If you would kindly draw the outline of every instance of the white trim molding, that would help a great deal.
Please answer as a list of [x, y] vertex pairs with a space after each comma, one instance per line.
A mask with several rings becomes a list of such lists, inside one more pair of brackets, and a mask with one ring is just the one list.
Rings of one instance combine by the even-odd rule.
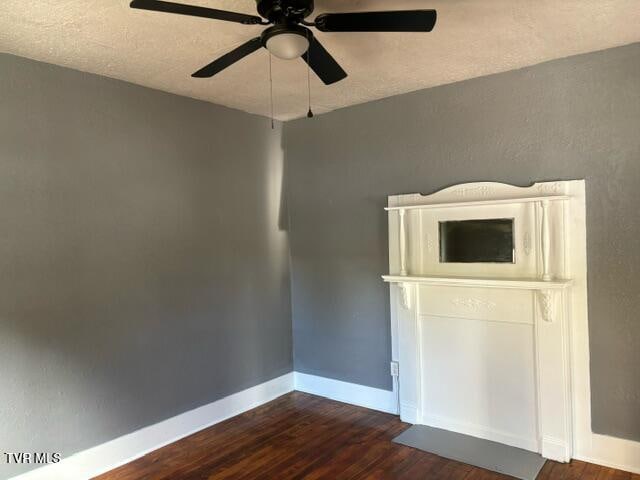
[[574, 459], [634, 473], [640, 474], [640, 442], [591, 433], [588, 442], [578, 446], [574, 455]]
[[53, 479], [76, 480], [85, 480], [101, 474], [134, 460], [148, 453], [194, 433], [266, 403], [293, 390], [294, 374], [291, 372], [282, 376], [223, 398], [219, 400], [192, 410], [75, 454], [63, 459], [58, 463], [45, 466], [14, 477], [11, 480], [49, 480]]
[[334, 400], [388, 413], [397, 414], [398, 410], [397, 401], [397, 396], [395, 392], [361, 385], [313, 375], [298, 372], [294, 372], [294, 388], [299, 391], [325, 397]]

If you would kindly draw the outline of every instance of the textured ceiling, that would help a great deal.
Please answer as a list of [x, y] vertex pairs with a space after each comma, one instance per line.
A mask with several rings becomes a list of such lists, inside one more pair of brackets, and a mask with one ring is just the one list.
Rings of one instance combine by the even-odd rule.
[[[347, 11], [422, 8], [438, 9], [438, 22], [433, 33], [318, 33], [318, 37], [349, 74], [347, 80], [325, 87], [315, 76], [311, 77], [314, 112], [319, 113], [398, 94], [534, 64], [548, 60], [640, 41], [640, 0], [324, 0], [316, 0], [316, 14], [323, 11]], [[0, 0], [0, 51], [102, 75], [267, 116], [269, 111], [268, 55], [263, 49], [211, 79], [192, 79], [190, 74], [232, 48], [257, 35], [264, 28], [190, 17], [129, 9], [127, 0]], [[303, 116], [306, 112], [306, 65], [302, 60], [288, 61], [273, 59], [275, 117], [284, 120]], [[255, 14], [255, 0], [186, 0], [186, 3]]]

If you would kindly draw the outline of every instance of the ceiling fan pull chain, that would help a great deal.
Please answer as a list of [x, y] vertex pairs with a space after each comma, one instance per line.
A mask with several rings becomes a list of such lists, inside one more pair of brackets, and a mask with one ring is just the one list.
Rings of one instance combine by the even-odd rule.
[[307, 37], [309, 45], [306, 53], [307, 55], [307, 69], [308, 103], [308, 109], [307, 118], [311, 118], [314, 116], [311, 108], [311, 96], [310, 73], [310, 57], [311, 43], [313, 40], [313, 38], [309, 38], [310, 34], [307, 34]]
[[272, 55], [269, 51], [268, 56], [269, 54], [269, 71], [270, 93], [270, 111], [271, 125], [272, 131], [274, 128], [274, 109], [273, 88], [272, 65]]

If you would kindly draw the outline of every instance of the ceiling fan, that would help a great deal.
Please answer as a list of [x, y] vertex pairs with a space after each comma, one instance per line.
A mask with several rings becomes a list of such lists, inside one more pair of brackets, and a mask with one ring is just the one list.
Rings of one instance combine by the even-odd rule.
[[323, 32], [430, 32], [436, 23], [436, 10], [418, 10], [339, 13], [326, 13], [318, 15], [312, 23], [305, 20], [314, 10], [314, 0], [256, 0], [259, 16], [157, 0], [134, 0], [130, 3], [131, 8], [201, 17], [238, 23], [248, 25], [272, 25], [263, 31], [261, 35], [248, 41], [192, 74], [195, 78], [209, 78], [250, 54], [263, 47], [277, 57], [284, 59], [294, 59], [301, 56], [324, 83], [330, 85], [347, 77], [346, 73], [315, 37], [309, 27], [313, 27]]

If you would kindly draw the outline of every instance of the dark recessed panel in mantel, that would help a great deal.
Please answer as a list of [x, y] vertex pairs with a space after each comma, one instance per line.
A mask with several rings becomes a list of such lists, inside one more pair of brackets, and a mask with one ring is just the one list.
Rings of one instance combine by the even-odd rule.
[[439, 222], [440, 263], [514, 263], [514, 220], [510, 218], [502, 218], [500, 219], [478, 219], [458, 221], [449, 221]]

